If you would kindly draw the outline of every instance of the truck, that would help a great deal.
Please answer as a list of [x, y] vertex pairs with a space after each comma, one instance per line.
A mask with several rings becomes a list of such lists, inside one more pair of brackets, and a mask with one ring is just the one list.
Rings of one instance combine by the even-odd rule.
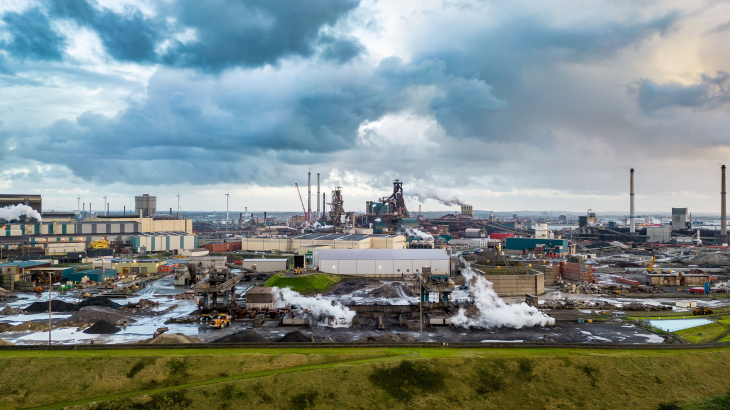
[[228, 314], [224, 313], [215, 317], [211, 320], [210, 327], [218, 329], [221, 329], [227, 326], [230, 326], [230, 318]]

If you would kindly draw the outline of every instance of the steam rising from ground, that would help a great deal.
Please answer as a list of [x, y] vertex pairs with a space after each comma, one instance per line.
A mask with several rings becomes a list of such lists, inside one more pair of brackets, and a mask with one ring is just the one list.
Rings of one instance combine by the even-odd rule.
[[288, 288], [274, 288], [278, 295], [278, 299], [286, 305], [295, 306], [310, 311], [315, 321], [326, 324], [329, 317], [335, 318], [335, 324], [344, 325], [350, 325], [356, 313], [339, 302], [334, 302], [326, 299], [319, 295], [315, 297], [310, 297], [304, 296], [299, 293]]
[[407, 196], [417, 197], [420, 202], [423, 202], [427, 199], [433, 199], [447, 206], [460, 205], [467, 205], [458, 195], [450, 194], [446, 194], [430, 187], [415, 187], [405, 192], [406, 197]]
[[14, 221], [20, 219], [21, 215], [25, 215], [28, 217], [36, 219], [39, 222], [43, 221], [40, 213], [39, 213], [31, 207], [23, 204], [18, 204], [0, 208], [0, 219], [3, 219], [7, 221]]
[[407, 236], [417, 237], [424, 240], [429, 239], [433, 239], [432, 235], [428, 233], [414, 228], [408, 227], [404, 229]]
[[477, 326], [487, 328], [504, 327], [517, 328], [554, 325], [556, 320], [539, 311], [536, 307], [532, 307], [523, 302], [518, 304], [506, 304], [493, 289], [492, 283], [474, 272], [467, 263], [466, 268], [462, 269], [462, 274], [466, 279], [466, 283], [479, 314], [472, 318], [466, 316], [466, 309], [461, 308], [457, 314], [451, 318], [451, 324], [464, 327]]

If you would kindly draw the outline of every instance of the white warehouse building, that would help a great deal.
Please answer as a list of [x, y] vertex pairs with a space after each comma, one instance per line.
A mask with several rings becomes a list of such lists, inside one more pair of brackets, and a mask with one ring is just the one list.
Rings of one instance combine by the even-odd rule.
[[421, 273], [423, 267], [429, 267], [433, 270], [445, 272], [450, 272], [450, 259], [445, 250], [441, 249], [322, 249], [313, 251], [313, 263], [322, 272], [335, 274], [377, 277], [400, 277], [405, 274]]

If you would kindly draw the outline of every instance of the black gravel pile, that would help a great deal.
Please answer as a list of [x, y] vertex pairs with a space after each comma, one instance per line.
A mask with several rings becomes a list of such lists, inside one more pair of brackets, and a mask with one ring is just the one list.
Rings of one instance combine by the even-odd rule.
[[76, 310], [80, 309], [87, 306], [97, 306], [108, 307], [113, 309], [117, 309], [123, 306], [119, 304], [106, 297], [100, 297], [92, 297], [88, 298], [77, 304]]
[[221, 338], [213, 341], [212, 343], [264, 343], [268, 342], [268, 340], [256, 332], [250, 329], [244, 331], [238, 332]]
[[83, 333], [90, 334], [111, 334], [119, 332], [121, 329], [108, 322], [102, 320], [97, 322], [93, 325], [83, 331]]
[[277, 340], [277, 342], [288, 343], [310, 342], [311, 340], [310, 336], [307, 336], [302, 333], [298, 331], [294, 331], [288, 333], [281, 338]]
[[[76, 310], [76, 306], [75, 304], [62, 301], [58, 300], [52, 300], [51, 304], [51, 308], [53, 312], [70, 312]], [[35, 302], [23, 309], [26, 313], [41, 313], [48, 312], [48, 302], [46, 301], [44, 302]]]

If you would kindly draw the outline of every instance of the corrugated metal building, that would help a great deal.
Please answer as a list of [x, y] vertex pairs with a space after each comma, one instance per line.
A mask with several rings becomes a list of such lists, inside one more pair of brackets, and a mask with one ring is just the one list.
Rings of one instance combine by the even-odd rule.
[[198, 248], [197, 236], [188, 234], [184, 232], [173, 232], [169, 233], [148, 233], [131, 236], [131, 244], [133, 249], [139, 250], [143, 248], [148, 252], [156, 252], [189, 249], [194, 249]]
[[63, 273], [63, 279], [74, 282], [78, 282], [82, 281], [84, 277], [88, 277], [88, 281], [89, 280], [96, 282], [102, 282], [102, 281], [113, 277], [117, 275], [116, 271], [112, 269], [92, 269], [78, 272]]
[[356, 234], [338, 234], [312, 233], [286, 237], [266, 237], [242, 238], [242, 250], [247, 251], [266, 251], [295, 252], [300, 248], [305, 246], [309, 247], [321, 245], [328, 245], [335, 249], [406, 249], [406, 237], [403, 235], [378, 235]]
[[287, 259], [243, 259], [242, 262], [242, 267], [255, 270], [259, 272], [277, 272], [282, 271], [287, 269]]
[[505, 249], [508, 250], [524, 252], [531, 252], [541, 249], [547, 253], [568, 254], [569, 252], [568, 240], [564, 239], [532, 238], [519, 238], [509, 237], [505, 239]]
[[427, 267], [444, 272], [450, 272], [449, 256], [444, 249], [355, 249], [351, 250], [343, 249], [323, 249], [314, 251], [314, 265], [319, 267], [320, 272], [347, 275], [382, 277], [400, 277], [405, 274], [420, 273], [423, 267]]

